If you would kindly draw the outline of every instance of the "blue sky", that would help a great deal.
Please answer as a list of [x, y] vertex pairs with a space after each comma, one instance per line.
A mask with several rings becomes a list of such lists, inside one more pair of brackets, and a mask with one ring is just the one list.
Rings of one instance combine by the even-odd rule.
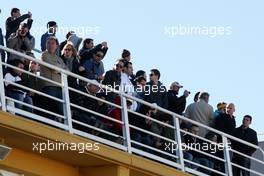
[[[30, 0], [25, 1], [19, 0], [13, 0], [5, 1], [1, 0], [0, 26], [5, 32], [5, 21], [9, 14], [12, 7], [19, 7], [22, 13], [32, 12], [34, 21], [32, 31], [36, 38], [36, 47], [40, 48], [40, 34], [36, 32], [40, 27], [44, 29], [48, 21], [53, 20], [57, 22], [59, 27], [81, 28], [91, 29], [98, 33], [88, 32], [84, 37], [94, 38], [96, 43], [107, 41], [109, 46], [109, 50], [104, 60], [106, 70], [111, 68], [115, 60], [119, 58], [124, 47], [132, 52], [134, 71], [141, 69], [148, 71], [152, 68], [158, 68], [161, 72], [161, 81], [167, 86], [173, 81], [178, 81], [187, 89], [191, 91], [191, 96], [187, 99], [190, 104], [196, 91], [208, 91], [211, 95], [210, 104], [215, 107], [219, 101], [232, 102], [236, 105], [236, 117], [237, 127], [241, 124], [243, 115], [248, 114], [253, 115], [253, 122], [252, 127], [259, 132], [264, 132], [262, 112], [264, 83], [261, 78], [264, 72], [263, 49], [264, 36], [263, 9], [264, 2], [260, 0], [244, 1], [246, 2], [225, 0], [219, 1], [202, 0], [198, 1], [191, 0], [183, 1], [176, 0], [152, 1], [125, 1], [118, 0], [86, 1], [76, 0], [72, 2], [66, 1], [53, 1], [47, 0], [42, 2]], [[209, 28], [218, 27], [229, 28], [231, 33], [212, 37], [208, 35], [169, 35], [164, 28], [180, 26], [178, 25]], [[57, 35], [60, 41], [64, 41], [65, 32]], [[260, 140], [264, 140], [264, 136], [259, 136]]]

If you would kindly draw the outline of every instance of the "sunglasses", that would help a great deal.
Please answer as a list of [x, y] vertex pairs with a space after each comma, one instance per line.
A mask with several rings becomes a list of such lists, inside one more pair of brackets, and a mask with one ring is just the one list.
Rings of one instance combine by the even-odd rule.
[[67, 48], [66, 47], [65, 51], [71, 51], [73, 49]]
[[123, 68], [123, 66], [119, 64], [116, 64], [116, 67]]
[[99, 54], [96, 54], [97, 57], [103, 58], [103, 55]]
[[152, 72], [149, 76], [151, 77], [155, 75], [153, 74]]

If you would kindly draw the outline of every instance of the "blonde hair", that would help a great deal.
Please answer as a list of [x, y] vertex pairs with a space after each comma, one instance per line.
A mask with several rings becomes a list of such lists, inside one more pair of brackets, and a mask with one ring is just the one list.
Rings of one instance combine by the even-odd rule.
[[61, 52], [62, 56], [66, 48], [70, 47], [72, 51], [72, 57], [77, 57], [77, 52], [72, 42], [67, 42], [63, 48]]

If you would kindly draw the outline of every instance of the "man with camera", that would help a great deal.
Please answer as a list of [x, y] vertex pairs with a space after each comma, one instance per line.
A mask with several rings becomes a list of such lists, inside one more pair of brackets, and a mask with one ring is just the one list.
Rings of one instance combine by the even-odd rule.
[[7, 42], [11, 34], [16, 32], [19, 27], [21, 22], [22, 22], [26, 19], [28, 19], [27, 21], [28, 29], [30, 29], [33, 21], [32, 18], [32, 14], [33, 13], [29, 12], [26, 14], [21, 15], [20, 10], [21, 9], [16, 8], [12, 8], [11, 11], [11, 17], [7, 18], [6, 23], [6, 40]]
[[[7, 42], [7, 46], [10, 48], [23, 53], [30, 52], [32, 50], [30, 41], [28, 37], [26, 36], [28, 32], [28, 25], [25, 23], [21, 23], [16, 33], [11, 34]], [[7, 61], [9, 64], [14, 59], [15, 55], [11, 54], [10, 55]], [[23, 60], [22, 58], [21, 60]]]
[[168, 96], [168, 108], [169, 110], [174, 112], [180, 115], [182, 115], [185, 109], [186, 105], [186, 98], [189, 96], [190, 92], [186, 90], [184, 92], [182, 96], [178, 97], [179, 91], [183, 86], [181, 85], [177, 82], [172, 82], [174, 83], [171, 83], [170, 89], [167, 94]]

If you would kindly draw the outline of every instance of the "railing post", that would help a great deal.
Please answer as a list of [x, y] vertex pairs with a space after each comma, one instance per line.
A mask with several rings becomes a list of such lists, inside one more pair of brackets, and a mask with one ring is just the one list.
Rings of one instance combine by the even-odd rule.
[[123, 131], [123, 135], [125, 138], [126, 139], [125, 142], [126, 148], [127, 146], [128, 153], [132, 153], [131, 148], [130, 132], [129, 127], [128, 113], [127, 109], [127, 105], [126, 98], [122, 95], [120, 95], [121, 100], [121, 104], [122, 110], [121, 108], [122, 116], [122, 121], [124, 122]]
[[174, 114], [173, 118], [175, 130], [175, 141], [177, 141], [178, 149], [176, 153], [176, 155], [178, 154], [179, 160], [180, 166], [181, 164], [181, 169], [184, 173], [185, 169], [184, 162], [184, 157], [181, 144], [182, 144], [181, 139], [180, 127], [179, 120]]
[[4, 77], [3, 72], [2, 57], [0, 52], [0, 95], [1, 103], [2, 111], [6, 111], [6, 105], [5, 92], [4, 83], [4, 79], [3, 79]]
[[68, 125], [69, 128], [69, 131], [72, 135], [73, 131], [72, 124], [72, 117], [70, 105], [69, 90], [68, 86], [68, 82], [67, 75], [65, 73], [61, 73], [62, 79], [62, 96], [65, 103], [63, 105], [64, 116], [66, 117], [67, 121], [64, 122]]
[[222, 136], [223, 143], [224, 147], [224, 159], [226, 160], [225, 165], [225, 173], [228, 173], [228, 176], [232, 176], [233, 175], [232, 171], [232, 167], [230, 155], [230, 152], [228, 144], [227, 138], [226, 136]]

